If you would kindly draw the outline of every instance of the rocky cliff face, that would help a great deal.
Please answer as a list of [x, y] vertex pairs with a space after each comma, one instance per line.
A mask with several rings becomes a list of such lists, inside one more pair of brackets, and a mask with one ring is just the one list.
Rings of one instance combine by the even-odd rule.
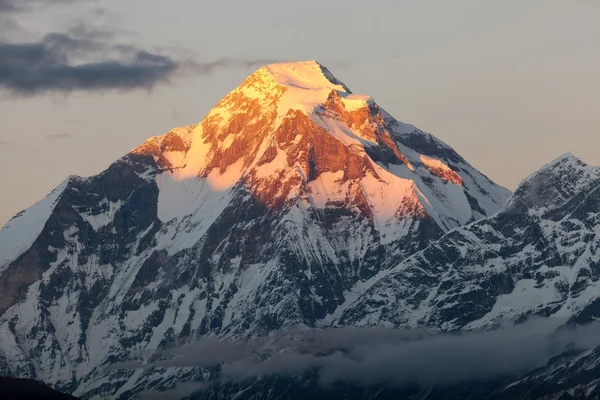
[[[269, 65], [257, 71], [215, 106], [199, 124], [149, 139], [99, 175], [88, 178], [70, 177], [43, 201], [15, 217], [0, 232], [0, 354], [3, 373], [40, 379], [87, 398], [94, 396], [128, 396], [186, 372], [116, 371], [109, 367], [136, 352], [149, 359], [160, 349], [180, 339], [214, 334], [231, 338], [263, 335], [295, 322], [317, 327], [343, 323], [406, 324], [409, 320], [395, 310], [378, 312], [391, 303], [370, 298], [385, 276], [397, 281], [397, 263], [419, 250], [432, 251], [427, 246], [451, 230], [495, 213], [503, 206], [510, 193], [487, 179], [444, 143], [414, 127], [398, 122], [367, 96], [353, 94], [324, 67], [314, 62]], [[466, 326], [491, 305], [472, 311], [466, 301], [457, 323], [451, 315], [428, 316], [422, 321], [449, 328]], [[448, 267], [440, 267], [444, 274], [412, 278], [417, 291], [398, 301], [418, 305], [428, 299], [421, 285], [431, 286], [448, 278]], [[484, 293], [504, 293], [513, 290], [517, 282], [501, 271], [493, 275], [482, 274]]]

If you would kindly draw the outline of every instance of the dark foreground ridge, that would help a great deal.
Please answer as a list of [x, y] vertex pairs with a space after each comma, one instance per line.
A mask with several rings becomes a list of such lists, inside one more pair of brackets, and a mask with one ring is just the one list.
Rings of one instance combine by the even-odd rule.
[[43, 383], [38, 381], [27, 379], [22, 379], [7, 377], [0, 377], [0, 397], [4, 400], [19, 400], [23, 399], [34, 400], [38, 399], [51, 400], [77, 400], [77, 398], [73, 396], [56, 391]]

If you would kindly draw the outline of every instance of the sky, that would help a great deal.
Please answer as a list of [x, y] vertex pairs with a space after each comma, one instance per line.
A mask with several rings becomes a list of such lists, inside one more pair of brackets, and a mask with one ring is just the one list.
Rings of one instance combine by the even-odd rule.
[[600, 165], [600, 30], [600, 2], [596, 0], [489, 0], [481, 3], [470, 0], [366, 0], [229, 0], [210, 2], [191, 0], [0, 0], [0, 168], [3, 172], [0, 190], [0, 226], [15, 214], [39, 200], [69, 175], [89, 176], [98, 173], [149, 137], [162, 134], [173, 128], [197, 123], [222, 97], [262, 64], [274, 61], [319, 60], [355, 93], [367, 94], [400, 121], [411, 123], [448, 143], [470, 163], [498, 183], [513, 190], [524, 177], [568, 150], [590, 164]]

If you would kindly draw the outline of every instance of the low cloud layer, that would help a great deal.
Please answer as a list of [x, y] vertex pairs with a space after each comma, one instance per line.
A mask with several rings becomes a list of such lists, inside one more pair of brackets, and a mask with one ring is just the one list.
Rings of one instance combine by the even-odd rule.
[[191, 394], [200, 390], [206, 389], [208, 387], [206, 384], [198, 382], [178, 382], [173, 389], [166, 391], [150, 390], [141, 392], [136, 395], [135, 399], [144, 400], [179, 400]]
[[493, 331], [435, 335], [423, 330], [401, 330], [378, 328], [338, 328], [315, 330], [299, 327], [292, 327], [269, 336], [247, 341], [221, 341], [214, 339], [205, 339], [168, 349], [161, 355], [166, 358], [146, 366], [133, 361], [116, 366], [122, 369], [156, 367], [200, 367], [222, 363], [222, 381], [227, 382], [272, 375], [297, 375], [317, 370], [321, 384], [326, 386], [338, 382], [351, 382], [357, 385], [383, 385], [391, 388], [414, 382], [425, 387], [522, 374], [546, 364], [549, 359], [569, 349], [587, 349], [600, 345], [600, 324], [558, 329], [565, 321], [554, 319], [531, 319], [523, 324], [505, 326]]
[[[318, 370], [322, 384], [327, 385], [341, 381], [367, 386], [377, 384], [395, 386], [413, 382], [425, 386], [451, 384], [469, 380], [485, 379], [497, 376], [522, 373], [545, 364], [547, 360], [565, 347], [569, 339], [565, 337], [554, 338], [550, 335], [558, 326], [557, 321], [539, 320], [512, 327], [506, 327], [492, 332], [469, 333], [423, 337], [416, 340], [401, 340], [379, 341], [366, 329], [359, 333], [361, 341], [343, 351], [323, 354], [318, 346], [314, 351], [287, 354], [278, 353], [261, 363], [252, 363], [242, 360], [223, 366], [223, 374], [226, 380], [277, 374], [299, 374], [312, 369]], [[344, 329], [323, 331], [329, 341], [336, 342], [340, 336], [346, 336]], [[400, 333], [404, 338], [406, 333]]]

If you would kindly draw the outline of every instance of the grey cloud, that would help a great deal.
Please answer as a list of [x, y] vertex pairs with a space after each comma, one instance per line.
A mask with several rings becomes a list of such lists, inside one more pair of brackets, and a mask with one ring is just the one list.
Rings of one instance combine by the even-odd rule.
[[[126, 33], [120, 29], [108, 29], [96, 26], [88, 21], [81, 21], [76, 25], [62, 32], [49, 33], [40, 39], [23, 42], [14, 42], [14, 35], [8, 35], [7, 25], [17, 30], [19, 23], [16, 16], [24, 15], [23, 11], [32, 11], [39, 6], [45, 6], [65, 4], [80, 5], [81, 0], [0, 0], [0, 23], [3, 27], [0, 32], [0, 90], [4, 89], [7, 93], [27, 96], [50, 92], [55, 93], [69, 93], [75, 91], [92, 91], [152, 89], [156, 85], [169, 82], [174, 78], [182, 76], [207, 75], [221, 68], [248, 68], [258, 66], [273, 61], [265, 59], [221, 58], [215, 61], [199, 62], [193, 57], [191, 52], [156, 51], [142, 48], [133, 44], [117, 42]], [[84, 5], [95, 0], [84, 0]]]
[[188, 344], [181, 347], [168, 350], [164, 354], [168, 359], [156, 361], [152, 366], [161, 367], [175, 367], [184, 365], [189, 366], [195, 366], [199, 365], [206, 366], [216, 364], [227, 363], [237, 361], [242, 357], [246, 358], [251, 357], [256, 348], [260, 345], [261, 341], [249, 342], [245, 341], [235, 342], [223, 342], [213, 338], [209, 338], [195, 343]]
[[27, 1], [9, 0], [0, 0], [0, 12], [14, 12], [18, 11], [23, 10], [25, 5], [26, 5]]
[[524, 372], [543, 365], [553, 356], [564, 349], [567, 343], [575, 337], [566, 333], [555, 337], [553, 333], [563, 321], [547, 320], [533, 320], [523, 324], [502, 328], [494, 331], [424, 336], [414, 340], [407, 340], [404, 332], [400, 340], [378, 340], [382, 333], [371, 335], [368, 329], [354, 333], [361, 336], [361, 343], [349, 341], [347, 332], [331, 330], [324, 331], [323, 335], [331, 344], [340, 340], [350, 345], [343, 351], [325, 352], [318, 346], [316, 352], [311, 350], [298, 353], [278, 353], [262, 362], [254, 363], [242, 360], [222, 366], [225, 380], [234, 380], [257, 376], [280, 374], [297, 374], [311, 370], [318, 370], [322, 385], [326, 385], [341, 381], [351, 382], [367, 386], [375, 384], [398, 385], [415, 382], [425, 386], [457, 383], [466, 380], [474, 380]]
[[435, 335], [425, 330], [402, 330], [378, 328], [341, 328], [318, 330], [296, 327], [286, 329], [269, 336], [247, 341], [223, 341], [209, 338], [168, 349], [161, 354], [163, 360], [147, 365], [122, 364], [120, 368], [173, 367], [200, 367], [221, 363], [223, 381], [236, 381], [254, 377], [273, 375], [294, 375], [316, 370], [323, 385], [344, 381], [366, 386], [378, 384], [390, 386], [400, 386], [409, 382], [427, 386], [459, 383], [466, 380], [473, 380], [520, 374], [544, 365], [551, 358], [570, 348], [587, 349], [600, 345], [600, 323], [572, 328], [560, 328], [566, 321], [554, 319], [540, 319], [536, 318], [517, 325], [506, 325], [493, 331]]
[[[199, 75], [207, 75], [220, 68], [250, 68], [268, 63], [273, 60], [224, 58], [214, 61], [201, 63], [193, 60], [176, 60], [167, 55], [157, 54], [136, 47], [132, 45], [112, 44], [98, 40], [98, 35], [73, 36], [63, 33], [51, 33], [38, 42], [30, 43], [0, 43], [0, 87], [17, 94], [30, 95], [46, 92], [70, 92], [80, 90], [94, 91], [115, 90], [151, 89], [157, 84], [167, 82], [178, 74]], [[74, 63], [72, 59], [91, 59], [100, 59], [100, 61]], [[108, 53], [113, 58], [105, 58]]]
[[38, 40], [23, 42], [14, 42], [15, 35], [10, 31], [20, 31], [19, 18], [42, 7], [65, 5], [77, 6], [91, 3], [95, 0], [0, 0], [0, 36], [0, 88], [13, 94], [30, 95], [46, 92], [58, 92], [67, 93], [77, 90], [87, 90], [94, 91], [115, 89], [124, 90], [143, 88], [151, 88], [157, 83], [166, 81], [177, 69], [178, 63], [167, 55], [158, 54], [133, 46], [125, 46], [111, 43], [115, 32], [95, 28], [85, 21], [65, 32], [56, 32], [48, 34]]
[[[255, 338], [251, 340], [224, 341], [214, 337], [210, 337], [194, 341], [188, 341], [184, 338], [179, 340], [180, 344], [164, 350], [158, 354], [161, 359], [152, 363], [151, 366], [164, 368], [171, 367], [193, 367], [232, 363], [243, 360], [260, 361], [270, 357], [283, 350], [292, 350], [297, 353], [323, 354], [338, 351], [348, 351], [354, 348], [375, 342], [380, 343], [403, 343], [434, 334], [426, 329], [401, 330], [397, 329], [346, 327], [323, 330], [310, 329], [301, 325], [296, 325], [283, 328], [269, 336]], [[115, 365], [111, 368], [120, 369], [146, 368], [135, 359], [150, 357], [149, 353], [144, 354], [136, 354], [134, 358]]]
[[100, 52], [110, 50], [109, 46], [84, 38], [73, 37], [66, 34], [55, 33], [45, 36], [40, 42], [15, 44], [9, 43], [0, 43], [0, 87], [15, 93], [27, 95], [50, 91], [61, 92], [68, 92], [76, 90], [93, 90], [150, 88], [159, 82], [167, 80], [172, 73], [177, 70], [178, 64], [167, 56], [153, 54], [144, 50], [132, 48], [127, 49], [119, 48], [120, 55], [119, 59], [105, 59], [101, 61], [73, 64], [71, 58], [78, 57], [101, 56]]
[[202, 62], [190, 61], [185, 64], [185, 66], [191, 73], [205, 74], [209, 74], [218, 69], [225, 68], [252, 68], [259, 67], [264, 65], [278, 62], [278, 60], [265, 58], [251, 59], [231, 58], [223, 57], [225, 58], [220, 58], [214, 61], [206, 62]]
[[[11, 34], [22, 30], [22, 28], [18, 22], [13, 19], [4, 17], [0, 14], [0, 35], [7, 34]], [[2, 12], [0, 9], [0, 13]]]
[[262, 360], [270, 357], [283, 350], [292, 350], [297, 353], [324, 354], [335, 352], [346, 352], [358, 347], [369, 345], [373, 343], [392, 344], [404, 343], [424, 337], [433, 333], [424, 329], [402, 330], [379, 328], [368, 328], [352, 327], [332, 328], [325, 330], [315, 330], [298, 325], [285, 328], [270, 336], [256, 338], [252, 340], [228, 341], [221, 341], [216, 338], [208, 338], [165, 350], [161, 355], [168, 359], [155, 362], [153, 366], [162, 367], [193, 366], [207, 366], [215, 364], [231, 363], [241, 360]]
[[178, 382], [174, 388], [166, 391], [150, 390], [141, 392], [136, 395], [135, 399], [152, 400], [179, 400], [185, 397], [190, 395], [195, 392], [205, 389], [207, 386], [206, 384], [199, 382]]

